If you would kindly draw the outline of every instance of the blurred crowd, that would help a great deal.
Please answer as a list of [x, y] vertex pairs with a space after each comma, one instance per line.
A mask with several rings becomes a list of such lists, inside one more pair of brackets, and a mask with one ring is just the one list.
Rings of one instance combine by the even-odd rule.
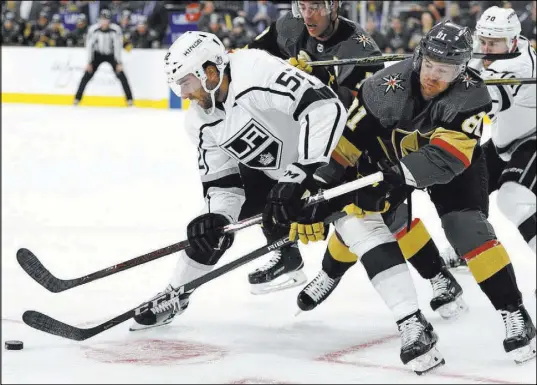
[[[366, 20], [364, 27], [377, 43], [382, 51], [386, 53], [411, 53], [424, 35], [436, 24], [445, 19], [449, 19], [458, 24], [466, 26], [474, 30], [477, 22], [483, 12], [488, 8], [495, 5], [500, 7], [513, 8], [516, 12], [521, 22], [522, 28], [522, 35], [531, 40], [534, 47], [536, 38], [536, 0], [531, 1], [407, 1], [403, 2], [397, 1], [388, 2], [378, 1], [367, 1], [365, 17], [360, 18]], [[389, 8], [387, 13], [389, 17], [383, 18], [384, 7], [388, 4]]]
[[[112, 10], [113, 19], [123, 30], [125, 49], [138, 48], [158, 48], [167, 46], [166, 36], [169, 31], [168, 16], [170, 12], [183, 12], [188, 22], [196, 24], [198, 29], [216, 34], [229, 49], [243, 47], [275, 20], [290, 9], [290, 1], [127, 1], [2, 1], [2, 45], [83, 47], [88, 26], [98, 22], [100, 9], [105, 8]], [[384, 53], [411, 53], [421, 38], [439, 21], [448, 18], [460, 24], [473, 28], [483, 11], [493, 5], [514, 8], [522, 24], [522, 34], [530, 39], [535, 47], [536, 25], [536, 0], [527, 1], [344, 1], [341, 11], [343, 16], [363, 22], [363, 26], [372, 36]]]

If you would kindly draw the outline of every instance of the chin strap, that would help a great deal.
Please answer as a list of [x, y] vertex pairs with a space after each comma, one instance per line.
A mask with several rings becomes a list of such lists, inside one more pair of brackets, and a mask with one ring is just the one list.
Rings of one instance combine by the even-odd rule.
[[[326, 38], [333, 34], [335, 31], [336, 25], [337, 19], [338, 21], [338, 17], [336, 14], [336, 19], [334, 20], [331, 19], [331, 14], [330, 17], [330, 26], [326, 28], [324, 32], [320, 35], [318, 36], [321, 38]], [[329, 34], [327, 31], [329, 31], [330, 30]]]
[[212, 115], [216, 109], [215, 94], [219, 89], [223, 81], [224, 73], [222, 70], [221, 74], [220, 79], [218, 83], [214, 89], [210, 90], [207, 89], [206, 80], [206, 79], [202, 80], [202, 86], [205, 91], [209, 93], [211, 97], [211, 101], [212, 105], [210, 110], [207, 114]]

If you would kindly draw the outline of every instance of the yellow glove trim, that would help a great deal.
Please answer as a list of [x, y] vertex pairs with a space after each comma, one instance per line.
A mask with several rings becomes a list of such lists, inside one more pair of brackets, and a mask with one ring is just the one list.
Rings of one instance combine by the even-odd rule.
[[347, 215], [354, 215], [360, 218], [364, 218], [367, 215], [375, 213], [380, 213], [380, 214], [384, 213], [389, 210], [390, 206], [389, 202], [385, 202], [385, 206], [382, 211], [377, 212], [367, 211], [362, 209], [354, 204], [350, 204], [344, 207], [343, 210]]
[[294, 241], [298, 238], [303, 244], [307, 244], [311, 241], [312, 242], [320, 241], [325, 239], [325, 232], [324, 223], [320, 222], [311, 224], [301, 224], [293, 221], [290, 228], [289, 237], [290, 240]]
[[289, 58], [288, 62], [293, 66], [307, 73], [311, 74], [313, 70], [311, 66], [306, 64], [307, 62], [311, 61], [310, 57], [304, 51], [300, 51], [298, 56]]

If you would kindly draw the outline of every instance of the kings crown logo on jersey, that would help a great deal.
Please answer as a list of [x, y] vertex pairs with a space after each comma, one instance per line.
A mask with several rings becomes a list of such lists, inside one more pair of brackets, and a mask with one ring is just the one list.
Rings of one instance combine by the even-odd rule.
[[258, 169], [277, 170], [280, 166], [283, 142], [272, 134], [261, 124], [252, 118], [240, 131], [227, 141], [221, 146], [228, 154], [242, 163], [249, 167]]

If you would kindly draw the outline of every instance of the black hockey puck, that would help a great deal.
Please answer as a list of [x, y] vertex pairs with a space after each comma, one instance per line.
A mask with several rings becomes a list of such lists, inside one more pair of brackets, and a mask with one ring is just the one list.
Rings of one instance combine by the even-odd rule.
[[5, 348], [8, 350], [22, 350], [23, 348], [23, 342], [21, 341], [15, 340], [5, 341]]

